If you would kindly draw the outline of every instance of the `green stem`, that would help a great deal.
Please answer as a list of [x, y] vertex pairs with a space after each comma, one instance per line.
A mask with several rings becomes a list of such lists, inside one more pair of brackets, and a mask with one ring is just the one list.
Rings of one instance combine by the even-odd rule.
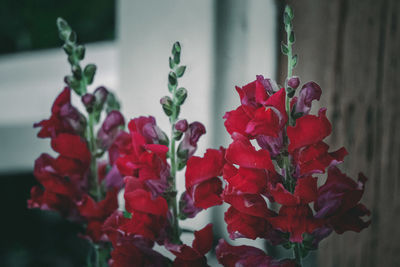
[[302, 265], [302, 259], [300, 249], [300, 245], [299, 243], [295, 243], [295, 247], [293, 249], [295, 260], [297, 264], [297, 265], [301, 267]]
[[289, 28], [285, 27], [285, 28], [287, 32], [287, 43], [288, 51], [287, 55], [288, 59], [287, 65], [287, 73], [288, 71], [287, 78], [285, 84], [285, 89], [286, 93], [285, 100], [285, 107], [288, 118], [287, 122], [286, 123], [284, 135], [284, 139], [285, 151], [283, 157], [283, 164], [285, 172], [285, 180], [289, 187], [289, 192], [290, 190], [293, 194], [294, 188], [292, 178], [290, 174], [291, 173], [290, 166], [290, 160], [289, 155], [287, 151], [287, 149], [289, 141], [287, 135], [287, 127], [292, 124], [291, 123], [290, 100], [288, 96], [289, 91], [288, 84], [288, 80], [292, 77], [293, 71], [293, 66], [292, 45], [289, 39], [290, 34], [292, 30], [292, 29], [291, 25]]
[[171, 118], [170, 116], [171, 130], [171, 135], [170, 148], [169, 150], [171, 166], [170, 175], [170, 183], [172, 195], [170, 200], [172, 205], [173, 221], [173, 241], [180, 244], [180, 232], [178, 214], [177, 198], [176, 179], [177, 166], [176, 157], [175, 139], [174, 136], [175, 128], [175, 124], [177, 120], [177, 108], [175, 104], [176, 102], [176, 86], [173, 87], [172, 94], [173, 108]]
[[96, 140], [94, 133], [94, 115], [95, 114], [91, 113], [89, 114], [88, 131], [89, 146], [91, 153], [90, 171], [91, 175], [91, 184], [92, 192], [97, 201], [100, 201], [102, 197], [101, 192], [101, 187], [98, 180], [97, 169], [97, 160], [96, 153], [97, 149]]

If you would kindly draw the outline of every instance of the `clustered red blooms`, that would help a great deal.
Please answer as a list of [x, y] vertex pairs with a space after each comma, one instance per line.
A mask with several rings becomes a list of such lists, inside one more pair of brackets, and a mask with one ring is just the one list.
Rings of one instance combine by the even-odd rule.
[[[263, 238], [275, 245], [302, 244], [304, 250], [316, 249], [320, 241], [334, 231], [340, 234], [349, 230], [358, 232], [367, 227], [371, 221], [363, 221], [361, 217], [369, 214], [369, 210], [359, 202], [363, 194], [366, 177], [360, 173], [358, 182], [354, 181], [336, 167], [348, 153], [344, 148], [328, 153], [329, 147], [323, 140], [331, 134], [331, 125], [326, 116], [326, 109], [320, 109], [317, 116], [309, 114], [312, 101], [320, 98], [321, 88], [313, 82], [307, 83], [300, 89], [299, 96], [291, 99], [291, 111], [288, 115], [285, 108], [285, 89], [279, 89], [273, 81], [257, 75], [257, 80], [241, 88], [237, 87], [241, 102], [240, 107], [225, 114], [225, 125], [232, 138], [232, 142], [227, 149], [208, 149], [202, 158], [194, 155], [199, 137], [205, 133], [205, 127], [199, 122], [188, 124], [186, 120], [179, 121], [174, 128], [185, 135], [177, 150], [182, 162], [186, 162], [185, 185], [186, 191], [181, 194], [179, 219], [192, 218], [201, 211], [225, 202], [230, 205], [225, 214], [225, 221], [231, 239], [244, 238], [254, 239]], [[208, 266], [205, 255], [212, 247], [213, 236], [211, 223], [196, 233], [192, 246], [173, 243], [171, 237], [173, 215], [169, 201], [169, 188], [170, 166], [168, 162], [168, 136], [157, 126], [154, 117], [139, 117], [131, 120], [128, 125], [129, 133], [120, 129], [124, 124], [124, 119], [120, 112], [115, 110], [108, 113], [97, 134], [97, 146], [104, 151], [108, 151], [109, 162], [99, 162], [98, 178], [103, 190], [101, 199], [94, 199], [91, 193], [90, 174], [91, 151], [85, 138], [86, 118], [70, 104], [70, 88], [65, 88], [53, 104], [51, 118], [34, 125], [41, 128], [38, 137], [51, 137], [51, 147], [59, 154], [56, 158], [44, 153], [36, 160], [34, 174], [41, 185], [32, 188], [28, 207], [57, 211], [72, 221], [84, 223], [86, 227], [85, 237], [95, 242], [111, 241], [113, 247], [109, 264], [118, 267], [131, 266], [133, 261], [138, 266], [164, 266], [170, 264], [171, 260], [153, 249], [155, 242], [166, 247], [175, 257], [172, 266]], [[216, 248], [217, 260], [224, 266], [296, 266], [293, 260], [275, 260], [260, 249], [248, 246], [231, 246], [224, 240], [220, 240]], [[117, 193], [124, 186], [125, 212], [118, 211]], [[318, 188], [318, 177], [314, 174], [323, 174], [327, 170], [327, 181]], [[84, 104], [96, 101], [96, 97], [82, 96]], [[279, 203], [279, 210], [274, 211], [269, 203]], [[285, 157], [290, 167], [285, 169]], [[108, 93], [101, 88], [102, 94]]]
[[[357, 182], [346, 176], [337, 167], [348, 153], [344, 148], [328, 153], [329, 147], [323, 140], [331, 134], [331, 125], [326, 116], [326, 109], [320, 109], [317, 116], [309, 114], [313, 100], [321, 98], [321, 88], [313, 82], [306, 83], [301, 89], [298, 97], [292, 98], [288, 115], [285, 106], [286, 96], [285, 89], [279, 89], [273, 81], [257, 75], [257, 80], [241, 88], [237, 87], [241, 102], [240, 107], [225, 114], [225, 125], [233, 140], [227, 149], [208, 149], [203, 157], [194, 156], [199, 138], [206, 132], [204, 126], [198, 122], [188, 124], [186, 120], [177, 121], [174, 129], [184, 135], [177, 152], [181, 162], [186, 163], [185, 183], [186, 191], [181, 194], [179, 219], [192, 218], [201, 211], [225, 202], [230, 205], [225, 214], [225, 221], [231, 239], [244, 238], [254, 239], [263, 238], [275, 245], [301, 244], [304, 251], [317, 248], [319, 242], [334, 231], [340, 234], [346, 231], [360, 231], [369, 225], [371, 221], [363, 221], [361, 217], [370, 214], [369, 210], [359, 202], [363, 194], [366, 177], [361, 173]], [[86, 139], [87, 120], [71, 103], [71, 89], [65, 88], [54, 102], [51, 117], [34, 125], [42, 128], [37, 135], [42, 138], [51, 138], [51, 147], [59, 154], [56, 158], [44, 153], [35, 162], [34, 174], [41, 185], [32, 188], [28, 207], [57, 211], [66, 218], [86, 225], [85, 237], [96, 243], [111, 242], [113, 247], [109, 264], [118, 267], [131, 266], [134, 261], [137, 266], [208, 266], [205, 254], [212, 249], [213, 237], [211, 224], [196, 232], [192, 246], [172, 242], [171, 231], [174, 218], [170, 202], [170, 166], [168, 162], [168, 136], [157, 126], [154, 117], [139, 117], [131, 120], [128, 125], [129, 133], [121, 129], [125, 122], [121, 113], [115, 110], [109, 111], [97, 133], [97, 148], [108, 153], [108, 161], [99, 161], [97, 175], [100, 186], [100, 196], [93, 193], [91, 163], [94, 156]], [[231, 246], [224, 240], [220, 240], [216, 248], [217, 259], [224, 266], [295, 266], [295, 260], [275, 260], [260, 249], [248, 246]], [[92, 94], [83, 95], [82, 100], [88, 111], [104, 104], [108, 91], [101, 86]], [[175, 256], [174, 262], [153, 249], [155, 243], [162, 245]], [[124, 186], [125, 212], [118, 211], [117, 194]], [[327, 171], [327, 181], [318, 188], [318, 175]], [[296, 89], [299, 83], [298, 78], [292, 78], [289, 82]], [[279, 210], [274, 211], [269, 203], [279, 203]]]
[[[52, 113], [50, 118], [33, 125], [41, 128], [38, 134], [39, 138], [51, 138], [51, 147], [59, 155], [55, 158], [44, 152], [35, 162], [34, 174], [40, 185], [31, 188], [31, 197], [28, 201], [28, 207], [57, 211], [63, 216], [75, 222], [79, 222], [86, 225], [85, 237], [96, 243], [109, 240], [103, 230], [103, 223], [118, 207], [117, 195], [122, 186], [122, 177], [115, 167], [112, 162], [103, 162], [99, 165], [98, 176], [99, 182], [102, 186], [101, 199], [96, 199], [92, 193], [90, 164], [93, 156], [90, 151], [88, 142], [85, 138], [87, 123], [85, 116], [78, 111], [71, 103], [71, 90], [66, 87], [56, 99], [51, 109]], [[112, 111], [106, 117], [99, 131], [98, 140], [105, 142], [100, 146], [105, 152], [111, 146], [119, 130], [119, 126], [124, 125], [123, 116], [117, 111]], [[94, 92], [93, 99], [99, 105], [103, 105], [106, 95], [99, 99], [98, 93], [107, 94], [105, 87]]]

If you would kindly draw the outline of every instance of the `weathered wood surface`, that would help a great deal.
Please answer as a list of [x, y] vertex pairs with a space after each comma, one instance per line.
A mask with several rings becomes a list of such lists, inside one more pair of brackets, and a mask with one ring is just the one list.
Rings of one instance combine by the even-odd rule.
[[[309, 0], [290, 1], [295, 11], [294, 27], [297, 39], [294, 50], [299, 54], [299, 63], [294, 73], [300, 76], [303, 82], [313, 80], [320, 84], [323, 90], [321, 105], [328, 107], [328, 115], [333, 125], [333, 132], [329, 142], [334, 149], [344, 145], [350, 153], [342, 169], [355, 178], [358, 172], [362, 171], [369, 177], [363, 201], [372, 211], [372, 223], [370, 227], [359, 234], [348, 232], [342, 235], [332, 235], [321, 243], [318, 258], [318, 266], [365, 267], [374, 266], [400, 266], [400, 65], [400, 0], [335, 0], [331, 1]], [[285, 60], [281, 60], [280, 69], [283, 74], [286, 69]]]

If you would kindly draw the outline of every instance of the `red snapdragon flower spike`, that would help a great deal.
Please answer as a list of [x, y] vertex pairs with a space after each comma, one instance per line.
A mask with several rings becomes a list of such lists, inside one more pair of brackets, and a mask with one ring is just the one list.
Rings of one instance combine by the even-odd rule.
[[206, 209], [213, 206], [222, 204], [222, 200], [220, 196], [222, 192], [222, 181], [217, 177], [222, 175], [222, 169], [224, 165], [224, 149], [218, 149], [220, 150], [212, 149], [208, 149], [202, 158], [194, 156], [188, 159], [185, 177], [185, 184], [187, 192], [192, 199], [195, 206], [199, 208]]
[[54, 138], [60, 133], [83, 134], [85, 127], [86, 123], [85, 119], [82, 114], [80, 114], [78, 110], [71, 105], [71, 98], [70, 89], [66, 86], [63, 91], [59, 94], [54, 103], [51, 110], [52, 114], [50, 118], [34, 124], [34, 127], [42, 127], [38, 134], [38, 137], [43, 138], [49, 137]]
[[204, 267], [208, 266], [206, 258], [204, 255], [212, 248], [213, 239], [212, 224], [209, 224], [202, 229], [194, 233], [195, 237], [191, 247], [184, 245], [179, 245], [167, 244], [166, 246], [176, 257], [173, 264], [174, 267]]
[[321, 141], [331, 133], [332, 128], [330, 123], [326, 116], [326, 109], [320, 109], [318, 117], [313, 115], [307, 115], [300, 118], [296, 120], [296, 125], [292, 127], [291, 126], [287, 127], [287, 133], [290, 143], [288, 147], [289, 153], [293, 153], [293, 151], [299, 148], [314, 144], [315, 144]]
[[348, 230], [359, 232], [370, 225], [370, 221], [364, 221], [360, 218], [366, 215], [370, 215], [370, 211], [362, 204], [359, 203], [364, 191], [365, 183], [367, 179], [361, 172], [357, 183], [344, 174], [336, 167], [331, 167], [328, 171], [328, 178], [325, 184], [319, 188], [317, 201], [315, 202], [314, 207], [317, 212], [316, 217], [325, 219], [327, 221], [327, 225], [335, 230], [339, 235]]
[[303, 233], [308, 233], [310, 234], [316, 229], [322, 225], [322, 221], [313, 217], [312, 211], [308, 205], [308, 203], [315, 201], [317, 197], [317, 178], [307, 177], [306, 178], [298, 179], [294, 194], [292, 194], [285, 189], [282, 184], [278, 184], [275, 188], [269, 189], [275, 201], [282, 205], [279, 211], [279, 215], [270, 219], [271, 224], [276, 228], [282, 231], [290, 233], [290, 241], [295, 242], [302, 242], [303, 238]]
[[256, 150], [249, 140], [243, 136], [235, 132], [232, 136], [234, 142], [227, 148], [225, 157], [228, 162], [238, 165], [245, 168], [264, 169], [272, 171], [276, 171], [272, 163], [269, 152], [265, 150]]
[[225, 267], [237, 267], [235, 266], [251, 267], [255, 266], [262, 267], [295, 267], [296, 265], [293, 260], [276, 260], [271, 257], [267, 255], [260, 249], [253, 247], [244, 245], [240, 246], [233, 246], [227, 243], [225, 240], [221, 239], [218, 244], [216, 248], [217, 261]]
[[[168, 151], [168, 147], [164, 145], [151, 143], [147, 143], [147, 139], [138, 132], [142, 129], [139, 126], [147, 127], [144, 125], [149, 125], [153, 130], [155, 126], [151, 123], [153, 121], [141, 124], [141, 122], [148, 121], [148, 119], [144, 117], [140, 117], [139, 119], [130, 121], [130, 141], [127, 140], [127, 134], [120, 134], [115, 141], [116, 145], [111, 147], [113, 157], [117, 155], [119, 156], [115, 161], [119, 171], [123, 175], [136, 177], [141, 181], [145, 181], [148, 187], [146, 190], [152, 191], [153, 195], [159, 195], [163, 194], [168, 185], [167, 179], [169, 174], [169, 166], [166, 160], [166, 155]], [[155, 140], [149, 140], [152, 142]]]

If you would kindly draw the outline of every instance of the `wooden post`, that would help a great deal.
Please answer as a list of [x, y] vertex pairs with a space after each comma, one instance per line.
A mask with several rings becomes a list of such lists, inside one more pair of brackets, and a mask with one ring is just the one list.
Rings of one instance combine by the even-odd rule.
[[[355, 179], [358, 172], [362, 171], [369, 177], [363, 201], [372, 211], [372, 223], [370, 227], [359, 234], [347, 232], [342, 235], [332, 235], [321, 243], [318, 256], [318, 266], [347, 266], [351, 267], [362, 266], [400, 266], [400, 114], [400, 0], [336, 0], [332, 1], [300, 0], [290, 2], [295, 12], [294, 29], [297, 39], [294, 50], [299, 56], [299, 63], [294, 72], [304, 82], [313, 80], [320, 84], [323, 90], [321, 105], [328, 107], [328, 115], [333, 125], [333, 132], [329, 142], [333, 150], [344, 145], [350, 154], [341, 168]], [[285, 73], [285, 59], [281, 56], [280, 73]], [[282, 75], [279, 82], [285, 81]]]

